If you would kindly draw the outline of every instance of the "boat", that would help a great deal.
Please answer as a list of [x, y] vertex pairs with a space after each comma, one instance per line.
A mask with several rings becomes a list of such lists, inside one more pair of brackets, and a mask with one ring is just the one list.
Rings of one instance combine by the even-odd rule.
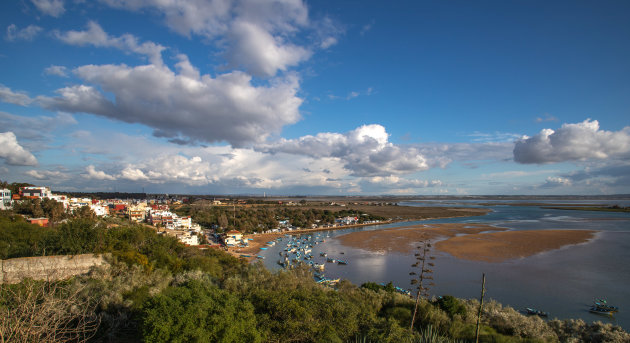
[[529, 315], [537, 315], [541, 317], [548, 317], [548, 314], [549, 313], [538, 310], [537, 310], [533, 308], [526, 308], [526, 313]]
[[333, 258], [327, 258], [327, 262], [334, 263], [337, 261]]
[[267, 250], [267, 247], [262, 247], [259, 249], [263, 250]]
[[589, 312], [597, 314], [610, 315], [612, 316], [613, 315], [615, 311], [597, 307], [595, 306], [594, 306], [589, 309]]
[[348, 263], [346, 261], [342, 260], [337, 260], [338, 264], [343, 265], [347, 265]]
[[605, 299], [595, 299], [593, 305], [593, 307], [604, 311], [617, 312], [618, 312], [619, 308], [615, 306], [609, 305]]
[[325, 257], [327, 256], [327, 253], [325, 252], [320, 252], [320, 256]]

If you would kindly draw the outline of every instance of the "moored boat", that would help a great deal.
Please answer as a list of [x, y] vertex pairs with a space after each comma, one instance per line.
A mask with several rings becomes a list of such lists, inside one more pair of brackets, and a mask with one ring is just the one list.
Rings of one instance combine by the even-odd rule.
[[619, 308], [615, 306], [609, 305], [605, 299], [595, 299], [593, 305], [593, 307], [603, 311], [608, 311], [612, 313], [620, 311], [619, 310]]
[[612, 316], [613, 315], [615, 311], [597, 307], [595, 306], [594, 306], [589, 309], [589, 312], [597, 314], [610, 315]]
[[526, 308], [526, 313], [529, 315], [537, 315], [541, 317], [548, 317], [548, 313], [546, 312], [541, 311], [533, 308]]

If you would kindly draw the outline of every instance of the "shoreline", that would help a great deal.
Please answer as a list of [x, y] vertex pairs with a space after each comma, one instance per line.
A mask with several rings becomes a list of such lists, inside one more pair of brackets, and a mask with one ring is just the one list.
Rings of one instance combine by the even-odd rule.
[[[249, 245], [248, 247], [240, 248], [228, 248], [227, 252], [232, 255], [239, 258], [243, 258], [251, 262], [255, 261], [257, 259], [256, 255], [260, 252], [260, 248], [264, 247], [267, 242], [275, 239], [281, 236], [288, 235], [297, 235], [306, 234], [312, 232], [330, 231], [337, 230], [359, 227], [390, 224], [404, 221], [395, 221], [386, 221], [378, 223], [360, 224], [354, 224], [332, 227], [320, 227], [312, 229], [304, 229], [272, 233], [249, 234], [243, 235], [243, 239], [253, 239], [248, 241]], [[252, 255], [249, 257], [243, 257], [242, 255]]]
[[[332, 231], [359, 227], [383, 225], [416, 221], [424, 221], [438, 219], [452, 218], [471, 217], [470, 212], [465, 215], [460, 215], [444, 217], [435, 217], [416, 219], [392, 220], [377, 223], [355, 224], [331, 227], [320, 227], [312, 229], [304, 229], [289, 231], [274, 233], [249, 234], [243, 235], [243, 239], [253, 239], [247, 243], [249, 243], [249, 247], [237, 248], [227, 248], [226, 252], [235, 257], [245, 259], [251, 263], [256, 261], [261, 248], [265, 246], [266, 242], [276, 239], [280, 236], [289, 235], [297, 235], [306, 234], [311, 232]], [[492, 211], [479, 211], [479, 215], [484, 215]], [[240, 255], [250, 255], [248, 258]], [[391, 229], [389, 227], [383, 230]], [[425, 226], [429, 224], [421, 224]]]

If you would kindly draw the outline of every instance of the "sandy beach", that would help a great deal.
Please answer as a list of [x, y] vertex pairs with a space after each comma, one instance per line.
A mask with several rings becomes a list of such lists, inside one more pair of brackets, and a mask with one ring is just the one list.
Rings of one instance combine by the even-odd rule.
[[417, 243], [424, 240], [439, 241], [435, 243], [435, 248], [461, 259], [491, 262], [501, 262], [506, 260], [525, 257], [547, 251], [558, 249], [564, 246], [582, 243], [586, 242], [594, 237], [595, 231], [577, 230], [547, 230], [525, 231], [508, 231], [508, 229], [481, 224], [451, 224], [418, 225], [414, 226], [370, 231], [354, 232], [338, 237], [341, 243], [348, 246], [378, 252], [397, 252], [406, 254], [411, 253]]

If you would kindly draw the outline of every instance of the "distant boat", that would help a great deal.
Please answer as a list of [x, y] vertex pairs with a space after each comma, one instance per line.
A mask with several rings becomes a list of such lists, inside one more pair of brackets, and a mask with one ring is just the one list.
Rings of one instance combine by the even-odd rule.
[[347, 265], [347, 262], [343, 260], [337, 260], [338, 264], [343, 265]]
[[327, 253], [325, 252], [320, 252], [320, 256], [325, 257], [327, 256]]
[[337, 261], [333, 258], [327, 258], [327, 262], [334, 263]]
[[548, 317], [548, 313], [546, 312], [545, 312], [531, 308], [526, 308], [526, 313], [529, 315], [537, 315], [541, 317]]
[[609, 305], [605, 299], [595, 299], [592, 307], [605, 312], [612, 312], [610, 313], [618, 312], [619, 308], [615, 306]]
[[610, 310], [594, 306], [589, 309], [589, 312], [599, 314], [607, 315], [611, 315], [611, 316], [617, 311], [611, 310]]

